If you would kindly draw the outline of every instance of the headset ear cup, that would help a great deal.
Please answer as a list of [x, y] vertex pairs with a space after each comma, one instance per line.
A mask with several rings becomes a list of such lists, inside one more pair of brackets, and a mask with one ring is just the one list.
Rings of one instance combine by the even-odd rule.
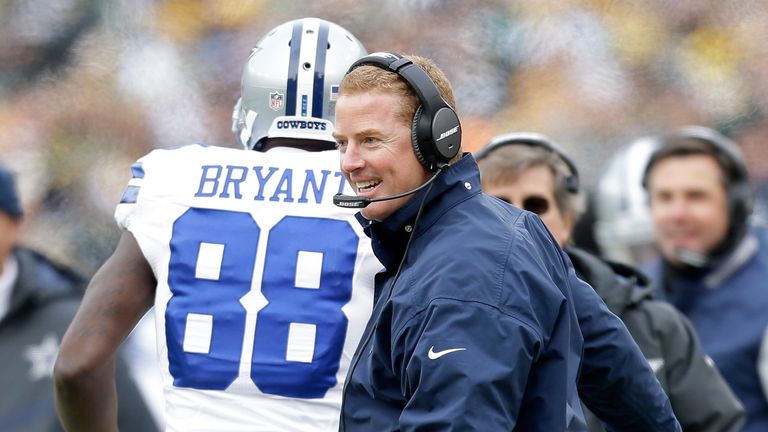
[[580, 189], [579, 180], [579, 176], [572, 174], [568, 174], [565, 179], [566, 186], [566, 190], [571, 193], [574, 194], [578, 193]]
[[741, 183], [735, 185], [728, 190], [729, 210], [730, 223], [740, 224], [746, 226], [753, 209], [753, 196], [751, 188], [748, 183]]
[[426, 149], [422, 149], [422, 145], [418, 137], [417, 127], [421, 117], [423, 105], [420, 105], [417, 109], [414, 115], [413, 119], [411, 132], [413, 149], [417, 159], [422, 165], [429, 169], [431, 164], [427, 161], [425, 153]]

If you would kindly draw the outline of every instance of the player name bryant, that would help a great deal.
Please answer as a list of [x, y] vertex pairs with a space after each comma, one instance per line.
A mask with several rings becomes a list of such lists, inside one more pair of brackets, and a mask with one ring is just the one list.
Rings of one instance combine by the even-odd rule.
[[325, 201], [330, 201], [335, 194], [344, 192], [347, 183], [342, 172], [322, 169], [309, 169], [303, 168], [295, 169], [278, 166], [245, 166], [225, 164], [200, 165], [200, 175], [197, 190], [194, 194], [194, 198], [204, 198], [247, 199], [257, 201], [312, 203], [318, 204]]

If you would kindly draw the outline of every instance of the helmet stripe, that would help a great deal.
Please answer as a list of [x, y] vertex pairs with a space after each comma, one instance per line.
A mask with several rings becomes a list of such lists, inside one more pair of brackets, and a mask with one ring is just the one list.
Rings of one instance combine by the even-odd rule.
[[289, 116], [296, 116], [296, 104], [298, 80], [298, 74], [300, 59], [300, 55], [302, 35], [303, 20], [297, 20], [294, 24], [291, 39], [291, 46], [286, 93], [286, 109], [285, 114]]
[[321, 21], [317, 42], [315, 63], [312, 108], [312, 117], [319, 118], [323, 118], [324, 92], [324, 86], [326, 54], [328, 50], [328, 44], [329, 26], [327, 22]]

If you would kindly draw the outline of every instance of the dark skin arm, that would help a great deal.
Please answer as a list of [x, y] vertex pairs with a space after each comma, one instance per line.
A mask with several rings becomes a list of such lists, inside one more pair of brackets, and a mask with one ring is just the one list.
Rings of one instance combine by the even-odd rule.
[[139, 320], [152, 307], [156, 283], [153, 272], [143, 256], [133, 235], [126, 231], [122, 236], [113, 254], [96, 273], [90, 282], [78, 311], [63, 338], [54, 369], [56, 407], [60, 420], [67, 431], [117, 431], [117, 396], [115, 384], [115, 357], [117, 350]]

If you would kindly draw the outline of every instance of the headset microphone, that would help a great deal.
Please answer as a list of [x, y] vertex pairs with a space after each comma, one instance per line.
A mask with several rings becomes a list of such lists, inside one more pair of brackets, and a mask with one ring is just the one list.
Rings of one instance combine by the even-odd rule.
[[706, 267], [710, 262], [710, 258], [705, 254], [697, 252], [680, 247], [675, 247], [675, 255], [679, 261], [693, 268], [700, 269]]
[[347, 195], [339, 193], [333, 196], [333, 202], [335, 206], [346, 208], [365, 208], [371, 203], [396, 199], [416, 193], [431, 184], [443, 170], [449, 166], [446, 164], [442, 164], [430, 179], [418, 187], [403, 193], [377, 198], [369, 198], [357, 196]]

